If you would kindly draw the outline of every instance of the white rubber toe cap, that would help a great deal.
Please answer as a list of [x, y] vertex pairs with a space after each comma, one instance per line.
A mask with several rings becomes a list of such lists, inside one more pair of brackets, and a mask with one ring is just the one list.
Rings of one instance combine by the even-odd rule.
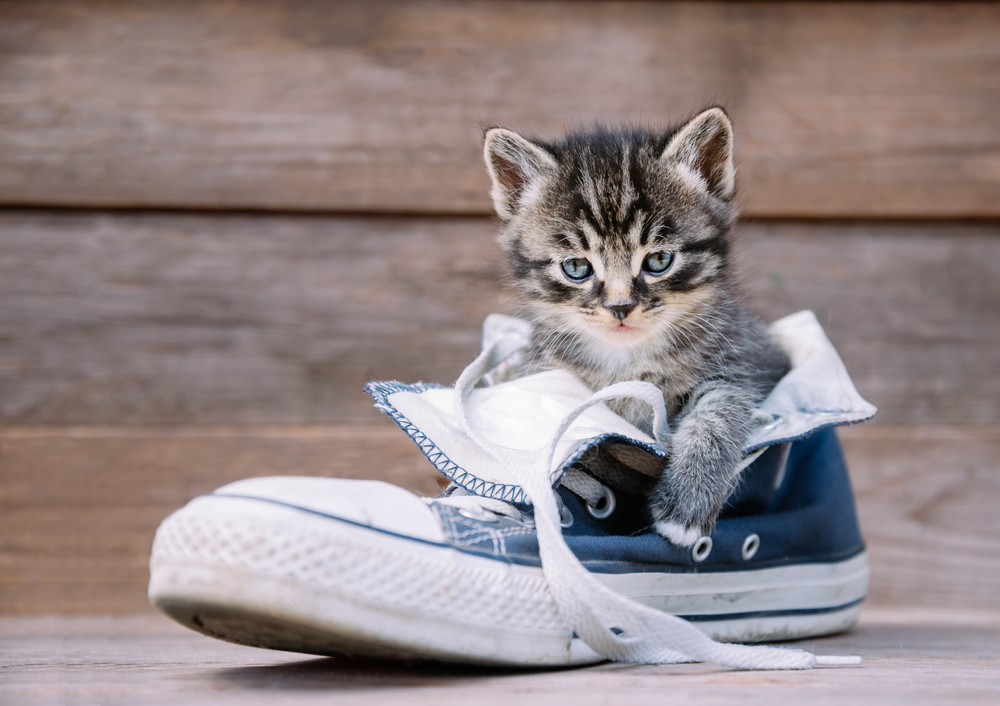
[[249, 497], [293, 506], [405, 536], [432, 542], [444, 543], [444, 535], [431, 509], [419, 498], [406, 490], [383, 482], [309, 477], [286, 476], [282, 477], [263, 477], [238, 481], [219, 488], [211, 495]]

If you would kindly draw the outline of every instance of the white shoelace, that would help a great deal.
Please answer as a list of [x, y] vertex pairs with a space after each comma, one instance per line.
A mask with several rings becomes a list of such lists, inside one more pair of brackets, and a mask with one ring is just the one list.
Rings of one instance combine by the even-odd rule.
[[[634, 663], [661, 664], [692, 662], [709, 662], [738, 669], [768, 670], [783, 669], [808, 669], [818, 665], [847, 665], [860, 663], [860, 657], [819, 656], [797, 649], [717, 643], [685, 620], [641, 604], [611, 590], [585, 569], [564, 540], [560, 524], [560, 513], [552, 483], [552, 465], [557, 443], [573, 422], [588, 408], [611, 399], [634, 398], [648, 403], [654, 412], [654, 436], [660, 442], [667, 440], [671, 434], [662, 393], [654, 385], [638, 381], [618, 383], [600, 390], [570, 413], [563, 421], [549, 444], [544, 467], [519, 467], [508, 465], [490, 452], [491, 445], [470, 425], [466, 412], [466, 401], [476, 383], [506, 357], [501, 342], [485, 350], [464, 371], [455, 385], [454, 412], [457, 422], [466, 434], [507, 469], [520, 485], [533, 508], [543, 574], [560, 613], [574, 632], [592, 649], [606, 659]], [[520, 519], [521, 512], [504, 502], [476, 496], [464, 496], [452, 502]], [[620, 636], [607, 627], [612, 625], [623, 632]]]

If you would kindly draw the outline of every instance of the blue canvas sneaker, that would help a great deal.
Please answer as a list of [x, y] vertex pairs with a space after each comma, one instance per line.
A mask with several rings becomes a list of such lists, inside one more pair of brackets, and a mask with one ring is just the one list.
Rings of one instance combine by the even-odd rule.
[[[487, 320], [483, 352], [452, 388], [372, 382], [367, 387], [377, 405], [408, 433], [451, 484], [443, 496], [427, 500], [381, 482], [295, 477], [258, 478], [236, 482], [195, 500], [165, 520], [156, 535], [151, 562], [150, 601], [186, 627], [235, 643], [309, 653], [427, 659], [502, 665], [572, 665], [609, 659], [653, 663], [709, 661], [738, 668], [803, 668], [841, 661], [796, 650], [729, 644], [793, 639], [841, 631], [855, 624], [868, 586], [868, 566], [843, 457], [832, 426], [870, 419], [875, 409], [859, 396], [814, 317], [806, 311], [775, 323], [770, 330], [790, 354], [793, 368], [756, 412], [757, 428], [747, 441], [741, 478], [712, 533], [683, 548], [655, 533], [644, 499], [665, 455], [670, 427], [658, 389], [643, 383], [622, 383], [594, 393], [563, 370], [503, 382], [504, 366], [515, 365], [529, 333], [525, 323], [496, 315]], [[642, 399], [654, 409], [654, 434], [647, 435], [613, 413], [603, 402], [624, 396]]]

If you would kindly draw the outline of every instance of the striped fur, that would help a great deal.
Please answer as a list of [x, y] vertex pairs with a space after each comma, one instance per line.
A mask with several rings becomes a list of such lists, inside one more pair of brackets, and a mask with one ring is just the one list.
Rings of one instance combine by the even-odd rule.
[[[554, 367], [568, 368], [595, 389], [624, 380], [647, 380], [663, 390], [675, 425], [670, 458], [650, 496], [649, 507], [659, 532], [675, 543], [689, 545], [711, 530], [733, 483], [742, 443], [749, 431], [751, 411], [787, 369], [787, 359], [766, 335], [760, 322], [736, 301], [730, 263], [730, 231], [733, 218], [734, 175], [731, 124], [722, 109], [710, 108], [677, 129], [658, 133], [639, 129], [598, 129], [546, 144], [497, 127], [486, 132], [485, 157], [493, 182], [492, 196], [503, 226], [499, 240], [509, 257], [514, 284], [536, 326], [531, 354], [521, 374]], [[648, 409], [627, 401], [615, 410], [649, 432]], [[664, 273], [653, 272], [650, 257], [672, 259]], [[564, 262], [571, 272], [590, 274], [574, 279], [564, 269]]]

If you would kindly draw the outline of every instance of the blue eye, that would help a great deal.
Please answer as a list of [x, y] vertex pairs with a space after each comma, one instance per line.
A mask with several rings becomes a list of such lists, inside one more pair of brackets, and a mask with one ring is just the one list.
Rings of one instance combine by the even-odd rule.
[[643, 263], [643, 268], [648, 272], [652, 274], [661, 274], [667, 271], [670, 267], [674, 258], [673, 253], [666, 252], [650, 253], [645, 259]]
[[588, 260], [581, 258], [572, 258], [561, 263], [561, 267], [564, 273], [570, 280], [577, 281], [581, 281], [587, 278], [593, 273], [593, 269]]

